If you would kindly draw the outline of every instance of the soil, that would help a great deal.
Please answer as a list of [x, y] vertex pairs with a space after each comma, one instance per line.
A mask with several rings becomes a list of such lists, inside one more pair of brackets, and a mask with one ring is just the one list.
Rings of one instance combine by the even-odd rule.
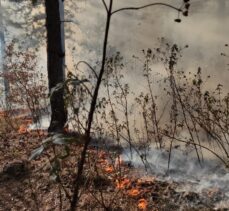
[[[55, 147], [55, 151], [50, 149], [34, 160], [30, 161], [28, 160], [33, 150], [40, 146], [42, 140], [46, 139], [47, 134], [34, 131], [34, 132], [20, 134], [17, 132], [8, 133], [7, 136], [1, 135], [0, 141], [0, 211], [7, 211], [22, 210], [34, 211], [38, 210], [43, 211], [68, 210], [72, 191], [72, 183], [76, 174], [76, 168], [82, 146], [78, 144], [71, 145], [69, 155], [65, 158], [54, 160], [54, 153], [58, 154], [63, 151], [63, 147]], [[90, 147], [88, 154], [83, 178], [81, 182], [82, 186], [78, 210], [117, 210], [124, 211], [147, 210], [151, 211], [192, 210], [200, 210], [204, 211], [217, 210], [214, 206], [226, 196], [218, 190], [207, 190], [203, 193], [199, 194], [193, 192], [177, 191], [178, 183], [161, 181], [153, 176], [139, 178], [135, 176], [136, 170], [129, 164], [119, 160], [118, 154], [116, 150], [110, 151], [106, 151], [97, 147]], [[219, 210], [229, 210], [227, 208]]]

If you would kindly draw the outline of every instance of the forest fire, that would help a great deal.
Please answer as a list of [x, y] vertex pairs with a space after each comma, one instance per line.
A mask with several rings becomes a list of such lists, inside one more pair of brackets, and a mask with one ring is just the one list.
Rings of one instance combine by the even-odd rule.
[[[106, 157], [106, 153], [103, 151], [102, 151], [98, 153], [98, 159], [97, 162], [101, 165], [104, 170], [106, 170], [104, 169], [109, 167], [106, 167], [110, 164], [109, 163]], [[97, 155], [97, 152], [95, 152], [96, 153]]]
[[28, 132], [28, 126], [26, 124], [22, 124], [19, 126], [18, 133], [20, 134], [24, 134]]
[[33, 122], [32, 119], [28, 119], [21, 121], [23, 122], [19, 127], [18, 131], [16, 131], [20, 134], [33, 133], [35, 133], [40, 136], [45, 135], [47, 135], [47, 130], [43, 129], [38, 129], [40, 128], [35, 129], [31, 129], [30, 126]]
[[[7, 110], [1, 110], [0, 113], [0, 118], [4, 118], [6, 122], [10, 121], [14, 126], [18, 127], [18, 128], [17, 132], [20, 134], [24, 134], [28, 132], [29, 132], [29, 124], [30, 126], [33, 122], [31, 115], [28, 109], [11, 109]], [[19, 127], [18, 125], [19, 123]]]
[[106, 167], [105, 166], [104, 170], [106, 173], [110, 173], [114, 172], [114, 168], [110, 165]]
[[114, 166], [110, 164], [110, 163], [107, 157], [107, 153], [104, 151], [100, 151], [98, 154], [98, 158], [99, 158], [97, 162], [101, 165], [102, 168], [105, 173], [110, 174], [114, 172], [115, 172]]
[[31, 122], [33, 122], [31, 118], [27, 119], [21, 121], [24, 122], [19, 126], [18, 133], [20, 134], [24, 134], [30, 132], [29, 129], [29, 125], [33, 123]]
[[149, 211], [180, 210], [228, 210], [229, 204], [229, 84], [226, 76], [229, 68], [229, 44], [228, 37], [229, 11], [229, 0], [214, 1], [216, 0], [196, 1], [186, 0], [124, 1], [102, 0], [99, 5], [93, 1], [32, 1], [0, 0], [0, 194], [0, 210], [122, 210]]
[[131, 179], [125, 178], [121, 180], [117, 180], [116, 183], [116, 188], [119, 189], [124, 189], [129, 187], [131, 183], [130, 180]]
[[142, 200], [141, 198], [138, 202], [138, 208], [141, 210], [146, 210], [147, 206], [148, 205], [147, 200], [142, 198]]
[[134, 188], [128, 191], [128, 195], [132, 197], [136, 197], [140, 195], [141, 191], [137, 188]]

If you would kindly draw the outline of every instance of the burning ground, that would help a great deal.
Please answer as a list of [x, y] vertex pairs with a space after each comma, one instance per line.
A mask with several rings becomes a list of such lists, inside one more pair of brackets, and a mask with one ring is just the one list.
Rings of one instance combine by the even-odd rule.
[[[167, 158], [166, 153], [155, 149], [150, 152], [150, 160], [152, 165], [145, 171], [142, 164], [135, 153], [132, 156], [132, 160], [128, 161], [128, 150], [113, 145], [107, 146], [103, 146], [102, 141], [92, 144], [89, 150], [84, 175], [82, 180], [81, 195], [78, 210], [171, 210], [228, 210], [228, 174], [226, 170], [210, 162], [204, 167], [197, 167], [190, 169], [196, 159], [182, 157], [177, 151], [170, 163], [170, 173], [166, 175]], [[71, 146], [68, 157], [62, 159], [54, 160], [54, 155], [52, 149], [47, 150], [42, 156], [38, 156], [34, 161], [28, 161], [31, 151], [37, 148], [41, 142], [48, 138], [45, 131], [34, 130], [27, 130], [29, 120], [21, 121], [16, 131], [7, 132], [7, 136], [1, 133], [0, 162], [1, 167], [0, 184], [0, 210], [68, 210], [69, 202], [72, 191], [72, 183], [75, 176], [76, 165], [82, 148], [82, 144], [80, 140]], [[62, 153], [64, 147], [60, 146], [55, 146], [55, 153]], [[79, 137], [69, 133], [65, 135], [73, 137], [77, 140]], [[178, 157], [184, 160], [178, 163]]]

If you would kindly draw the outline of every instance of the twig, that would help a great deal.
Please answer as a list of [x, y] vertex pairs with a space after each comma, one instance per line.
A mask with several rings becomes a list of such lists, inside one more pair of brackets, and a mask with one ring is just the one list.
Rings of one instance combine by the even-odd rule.
[[94, 74], [97, 80], [98, 78], [98, 76], [94, 69], [88, 62], [84, 61], [79, 61], [76, 65], [77, 70], [78, 68], [78, 66], [82, 63], [83, 63], [89, 67], [90, 69]]
[[173, 6], [169, 4], [163, 3], [156, 2], [158, 3], [153, 3], [137, 7], [126, 7], [118, 9], [112, 12], [111, 15], [112, 15], [119, 12], [129, 10], [138, 10], [153, 6], [159, 5], [161, 6], [165, 6], [173, 9], [179, 12], [183, 11], [179, 8]]
[[216, 153], [212, 150], [207, 147], [204, 146], [200, 144], [193, 142], [188, 142], [175, 137], [172, 137], [165, 133], [162, 133], [163, 135], [171, 139], [173, 139], [179, 142], [182, 142], [187, 144], [191, 144], [197, 146], [198, 146], [205, 149], [210, 152], [214, 155], [225, 164], [226, 167], [229, 167], [227, 161], [226, 161]]
[[58, 190], [59, 188], [59, 200], [60, 202], [59, 206], [59, 210], [62, 211], [63, 201], [62, 200], [62, 196], [60, 184]]
[[108, 8], [106, 4], [105, 0], [102, 0], [102, 1], [107, 12], [108, 12]]
[[110, 0], [109, 10], [108, 11], [107, 16], [105, 33], [104, 37], [103, 50], [102, 63], [101, 68], [96, 85], [93, 96], [88, 117], [87, 129], [85, 132], [85, 143], [81, 154], [81, 158], [79, 162], [77, 175], [73, 183], [74, 187], [73, 195], [71, 205], [70, 211], [75, 211], [79, 198], [79, 191], [81, 183], [82, 173], [83, 175], [84, 166], [86, 158], [87, 150], [91, 140], [90, 134], [94, 115], [94, 112], [96, 108], [97, 99], [101, 82], [102, 82], [102, 78], [105, 70], [105, 66], [107, 51], [107, 47], [109, 31], [111, 18], [111, 13], [113, 4], [113, 0]]

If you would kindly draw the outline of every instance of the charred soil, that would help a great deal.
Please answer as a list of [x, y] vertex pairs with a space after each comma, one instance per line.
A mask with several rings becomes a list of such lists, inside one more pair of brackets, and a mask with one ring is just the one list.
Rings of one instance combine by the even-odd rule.
[[[135, 172], [139, 170], [122, 161], [116, 151], [106, 151], [93, 146], [89, 148], [82, 184], [80, 196], [80, 202], [77, 210], [128, 210], [132, 211], [137, 210], [210, 210], [216, 210], [214, 205], [225, 197], [223, 193], [216, 189], [208, 190], [200, 194], [194, 192], [178, 191], [179, 183], [162, 181], [152, 176], [137, 178]], [[33, 132], [20, 134], [17, 132], [13, 132], [1, 137], [0, 142], [0, 210], [4, 211], [23, 210], [40, 210], [44, 211], [53, 210], [68, 210], [72, 191], [72, 183], [76, 174], [77, 164], [82, 146], [78, 145], [72, 145], [69, 156], [61, 161], [59, 168], [58, 178], [53, 175], [53, 169], [52, 162], [53, 156], [52, 151], [48, 151], [34, 161], [28, 161], [31, 151], [39, 146], [42, 140], [46, 138], [47, 134], [35, 131]], [[220, 210], [229, 210], [226, 208]]]

